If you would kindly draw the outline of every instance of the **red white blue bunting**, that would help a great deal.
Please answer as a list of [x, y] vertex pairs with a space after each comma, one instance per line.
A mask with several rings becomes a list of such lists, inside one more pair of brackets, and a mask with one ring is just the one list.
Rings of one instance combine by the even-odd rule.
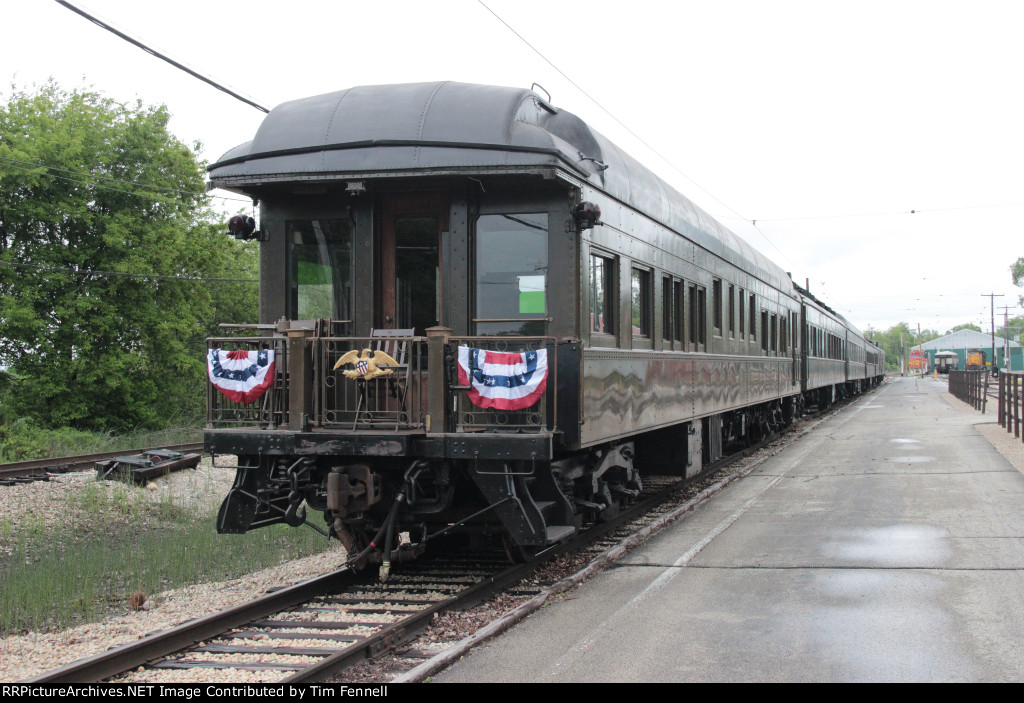
[[260, 398], [274, 382], [275, 375], [274, 352], [269, 350], [247, 351], [241, 350], [227, 351], [213, 349], [208, 351], [208, 372], [211, 383], [229, 400], [240, 403], [250, 403]]
[[472, 387], [467, 393], [471, 402], [478, 407], [505, 410], [518, 410], [528, 408], [537, 402], [545, 391], [548, 372], [547, 350], [543, 349], [519, 353], [504, 353], [459, 346], [458, 351], [458, 367], [459, 385]]

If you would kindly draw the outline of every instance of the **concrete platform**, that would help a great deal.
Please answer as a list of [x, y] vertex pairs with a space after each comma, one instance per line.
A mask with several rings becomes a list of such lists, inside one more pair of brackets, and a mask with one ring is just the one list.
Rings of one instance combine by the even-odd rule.
[[898, 377], [847, 408], [608, 570], [431, 679], [440, 682], [927, 681], [1021, 681], [1024, 669], [1024, 475], [1012, 464], [1024, 460], [1024, 448], [994, 424], [994, 407], [984, 416], [945, 393], [944, 381]]

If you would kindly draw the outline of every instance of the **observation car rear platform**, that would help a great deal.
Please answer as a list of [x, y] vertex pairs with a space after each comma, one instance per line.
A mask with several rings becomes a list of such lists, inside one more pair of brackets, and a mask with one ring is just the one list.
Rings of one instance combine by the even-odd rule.
[[806, 403], [821, 404], [879, 382], [885, 364], [880, 350], [787, 274], [580, 120], [527, 90], [442, 82], [354, 88], [286, 103], [270, 111], [254, 138], [210, 166], [211, 186], [246, 194], [260, 205], [260, 225], [234, 227], [236, 236], [260, 239], [260, 322], [209, 341], [208, 451], [239, 456], [236, 482], [221, 508], [217, 529], [235, 533], [273, 523], [308, 524], [306, 508], [323, 512], [327, 531], [365, 558], [404, 559], [438, 531], [498, 532], [524, 553], [560, 540], [584, 523], [612, 515], [641, 489], [640, 465], [692, 476], [734, 443], [747, 443], [794, 419]]

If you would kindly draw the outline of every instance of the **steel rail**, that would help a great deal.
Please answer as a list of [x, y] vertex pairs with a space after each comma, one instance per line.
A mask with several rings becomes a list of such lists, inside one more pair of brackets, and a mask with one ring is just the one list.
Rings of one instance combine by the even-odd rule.
[[[54, 472], [69, 472], [90, 469], [94, 468], [96, 462], [103, 461], [129, 455], [138, 454], [155, 448], [153, 445], [142, 449], [130, 449], [108, 452], [5, 463], [0, 464], [0, 479], [17, 478], [35, 476], [47, 473], [48, 468]], [[186, 452], [202, 451], [204, 445], [201, 442], [175, 445], [165, 445], [158, 448]]]
[[295, 606], [319, 595], [357, 581], [356, 573], [348, 567], [280, 590], [250, 602], [242, 604], [146, 637], [142, 639], [75, 662], [27, 680], [27, 683], [89, 683], [98, 682], [194, 645], [252, 621]]
[[738, 452], [716, 464], [714, 470], [688, 479], [683, 479], [654, 491], [639, 502], [624, 509], [615, 519], [591, 527], [562, 542], [541, 551], [529, 562], [514, 565], [456, 594], [447, 600], [428, 607], [361, 642], [326, 658], [280, 681], [280, 683], [297, 683], [323, 680], [349, 666], [388, 649], [392, 649], [411, 640], [431, 623], [434, 615], [457, 607], [461, 609], [469, 608], [495, 594], [520, 582], [542, 565], [560, 555], [582, 550], [671, 499], [674, 493], [696, 481], [703, 479], [740, 458]]
[[[430, 624], [435, 614], [457, 607], [470, 607], [492, 595], [519, 582], [546, 562], [564, 553], [582, 550], [671, 500], [681, 489], [714, 476], [730, 465], [756, 451], [778, 437], [780, 433], [772, 433], [762, 441], [724, 457], [704, 471], [691, 478], [679, 480], [655, 490], [635, 504], [626, 508], [613, 520], [596, 525], [538, 553], [533, 560], [484, 576], [482, 581], [467, 586], [444, 599], [430, 604], [356, 642], [349, 643], [313, 664], [301, 668], [280, 681], [292, 683], [322, 680], [353, 664], [395, 648], [411, 640]], [[365, 573], [357, 573], [348, 567], [275, 592], [266, 596], [112, 649], [29, 679], [27, 683], [85, 683], [98, 682], [182, 651], [278, 612], [286, 611], [318, 597], [367, 582]], [[804, 420], [822, 413], [808, 413]], [[230, 662], [224, 662], [223, 668], [232, 668]], [[296, 627], [302, 627], [302, 621], [295, 621]]]
[[[151, 663], [278, 612], [286, 611], [314, 598], [365, 582], [365, 576], [346, 568], [237, 606], [112, 649], [29, 679], [28, 683], [94, 683]], [[318, 662], [299, 669], [281, 682], [297, 682], [321, 680], [353, 664], [403, 644], [428, 626], [436, 613], [457, 607], [469, 607], [520, 581], [547, 561], [563, 553], [580, 549], [669, 499], [672, 493], [691, 481], [680, 480], [672, 485], [658, 490], [637, 504], [626, 509], [614, 520], [584, 531], [571, 539], [541, 552], [533, 561], [514, 565], [490, 575], [443, 600], [430, 604], [400, 620], [383, 626], [381, 630], [357, 642], [349, 643]], [[708, 476], [705, 472], [692, 480]]]

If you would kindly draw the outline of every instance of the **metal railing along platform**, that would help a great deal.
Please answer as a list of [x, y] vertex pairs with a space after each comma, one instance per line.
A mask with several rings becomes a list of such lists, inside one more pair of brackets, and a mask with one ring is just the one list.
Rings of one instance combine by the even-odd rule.
[[985, 412], [985, 399], [988, 380], [986, 371], [949, 371], [949, 392], [959, 399], [971, 405], [977, 410]]
[[1024, 372], [1008, 372], [1004, 371], [999, 376], [998, 413], [998, 421], [1000, 426], [1006, 428], [1007, 433], [1013, 433], [1015, 437], [1021, 437], [1022, 407], [1022, 387], [1024, 387]]

